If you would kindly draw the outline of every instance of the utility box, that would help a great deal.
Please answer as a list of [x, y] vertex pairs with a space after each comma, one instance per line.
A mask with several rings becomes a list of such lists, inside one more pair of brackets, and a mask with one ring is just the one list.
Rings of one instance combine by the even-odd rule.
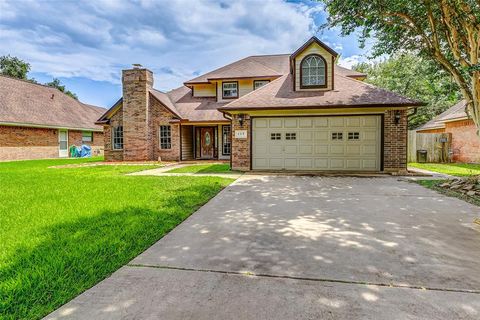
[[417, 162], [420, 163], [426, 163], [427, 161], [427, 150], [417, 150]]

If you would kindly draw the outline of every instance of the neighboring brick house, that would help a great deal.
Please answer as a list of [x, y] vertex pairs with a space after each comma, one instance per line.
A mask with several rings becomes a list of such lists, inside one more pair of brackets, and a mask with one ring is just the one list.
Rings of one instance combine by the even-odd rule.
[[416, 130], [417, 133], [451, 133], [451, 152], [453, 162], [472, 163], [480, 163], [480, 139], [477, 133], [477, 128], [472, 120], [468, 116], [466, 112], [466, 101], [462, 100], [425, 124], [417, 129]]
[[4, 76], [0, 76], [0, 161], [7, 160], [15, 160], [49, 158], [68, 157], [68, 148], [72, 145], [78, 146], [85, 144], [92, 146], [92, 154], [97, 155], [103, 154], [103, 127], [94, 124], [99, 116], [104, 113], [105, 109], [81, 103], [54, 88]]
[[299, 170], [311, 171], [316, 170], [390, 172], [406, 171], [407, 137], [407, 110], [424, 104], [362, 82], [366, 75], [334, 65], [338, 54], [314, 36], [293, 54], [250, 56], [185, 82], [183, 86], [166, 93], [153, 89], [153, 72], [143, 68], [136, 68], [122, 71], [123, 97], [98, 120], [97, 124], [104, 124], [105, 138], [105, 156], [107, 160], [158, 160], [230, 159], [232, 168], [238, 170]]

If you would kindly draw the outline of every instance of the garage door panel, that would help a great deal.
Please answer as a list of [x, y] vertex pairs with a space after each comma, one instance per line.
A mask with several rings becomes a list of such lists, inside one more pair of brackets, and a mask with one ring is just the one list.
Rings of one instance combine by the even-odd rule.
[[288, 145], [284, 146], [284, 153], [287, 154], [296, 154], [298, 153], [298, 149], [296, 145]]
[[[292, 170], [346, 170], [355, 171], [366, 170], [373, 171], [380, 170], [380, 144], [381, 120], [380, 116], [318, 116], [316, 117], [301, 117], [253, 118], [252, 135], [252, 165], [253, 169]], [[342, 133], [342, 140], [332, 140], [332, 133]], [[282, 134], [278, 140], [271, 140], [271, 133], [277, 133]], [[287, 134], [295, 133], [294, 138], [286, 140]], [[348, 133], [359, 133], [354, 135]]]
[[331, 159], [330, 160], [330, 167], [331, 169], [335, 169], [339, 170], [340, 169], [344, 169], [345, 165], [345, 160], [340, 158], [333, 158]]
[[293, 118], [286, 118], [284, 121], [284, 127], [287, 128], [297, 128], [297, 119]]
[[267, 120], [265, 119], [255, 119], [254, 124], [254, 128], [267, 128], [268, 124]]
[[298, 140], [301, 141], [312, 140], [313, 136], [313, 132], [309, 131], [302, 131], [298, 132]]
[[314, 168], [313, 163], [314, 163], [314, 159], [312, 158], [300, 158], [298, 161], [298, 165], [299, 169], [304, 170], [311, 170]]
[[316, 131], [315, 134], [315, 140], [320, 141], [328, 141], [329, 139], [329, 132], [327, 131]]
[[329, 119], [329, 126], [332, 127], [343, 127], [345, 124], [345, 120], [347, 120], [343, 117], [332, 117], [330, 118]]
[[309, 154], [313, 154], [313, 145], [300, 145], [299, 148], [299, 153], [302, 155]]
[[299, 123], [299, 127], [302, 128], [312, 128], [313, 126], [313, 118], [300, 118]]
[[273, 158], [269, 159], [269, 167], [272, 168], [278, 168], [282, 169], [283, 167], [283, 158]]
[[271, 155], [272, 154], [283, 154], [283, 146], [281, 145], [270, 145], [268, 148], [268, 149]]
[[330, 154], [335, 155], [343, 155], [345, 152], [345, 146], [343, 145], [330, 145]]
[[328, 155], [328, 147], [330, 146], [326, 145], [315, 145], [315, 154], [326, 155]]
[[285, 158], [284, 162], [286, 170], [287, 169], [296, 169], [298, 165], [297, 163], [298, 159], [296, 158]]
[[282, 128], [283, 120], [281, 119], [270, 119], [269, 122], [269, 127], [272, 128]]

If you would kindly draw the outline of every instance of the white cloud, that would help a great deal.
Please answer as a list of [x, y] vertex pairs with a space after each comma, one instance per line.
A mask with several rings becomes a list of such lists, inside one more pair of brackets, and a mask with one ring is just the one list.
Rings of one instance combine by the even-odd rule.
[[[156, 87], [163, 90], [174, 88], [190, 78], [248, 55], [259, 54], [290, 53], [318, 31], [316, 19], [322, 12], [321, 6], [299, 3], [290, 3], [279, 0], [231, 0], [227, 1], [200, 0], [196, 1], [178, 0], [139, 0], [102, 0], [87, 2], [57, 2], [17, 1], [0, 1], [1, 18], [0, 23], [0, 55], [9, 54], [17, 56], [31, 63], [33, 71], [57, 77], [84, 77], [89, 79], [119, 83], [121, 69], [130, 67], [132, 63], [140, 63], [156, 72]], [[342, 44], [332, 39], [331, 43], [336, 50], [342, 50]], [[342, 59], [345, 64], [352, 63], [358, 56]]]

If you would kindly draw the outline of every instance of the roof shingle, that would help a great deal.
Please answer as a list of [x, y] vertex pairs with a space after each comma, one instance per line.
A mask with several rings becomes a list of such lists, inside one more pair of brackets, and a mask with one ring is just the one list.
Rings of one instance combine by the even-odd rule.
[[105, 112], [106, 109], [82, 103], [54, 88], [4, 76], [0, 76], [0, 123], [18, 124], [29, 125], [54, 127], [76, 129], [86, 129], [102, 131], [102, 126], [95, 125], [95, 121]]

